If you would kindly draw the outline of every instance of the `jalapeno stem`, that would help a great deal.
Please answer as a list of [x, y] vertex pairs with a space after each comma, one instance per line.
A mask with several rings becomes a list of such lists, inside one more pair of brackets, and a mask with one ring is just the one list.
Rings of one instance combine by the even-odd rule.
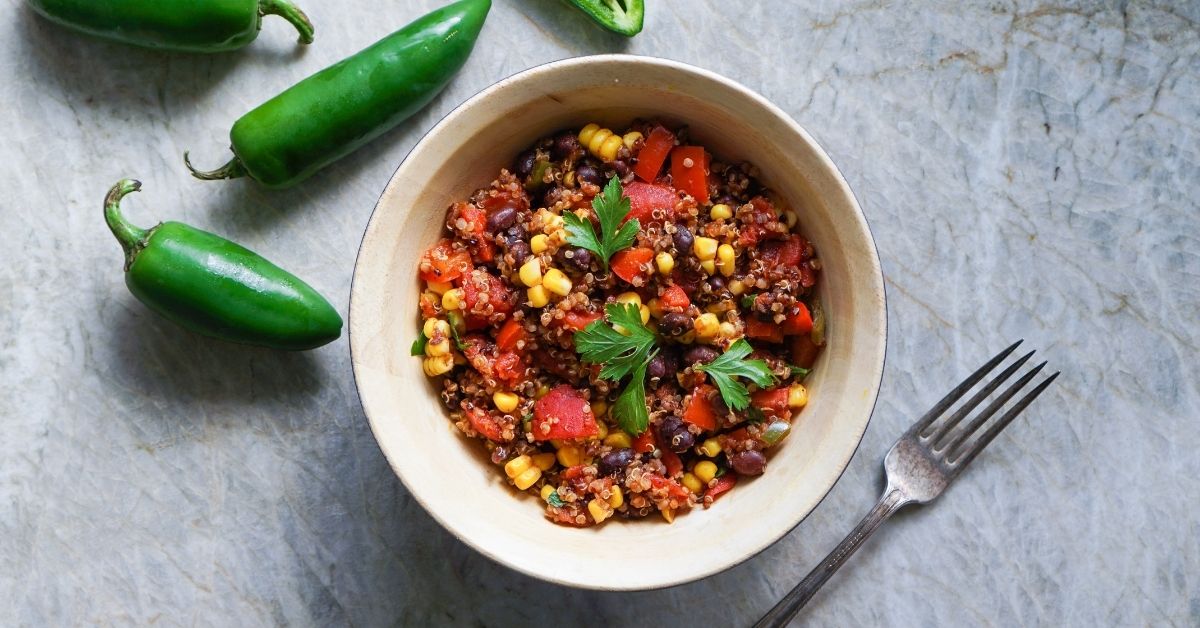
[[191, 163], [189, 157], [189, 153], [186, 151], [184, 157], [186, 166], [194, 177], [203, 180], [220, 180], [241, 178], [247, 175], [247, 173], [239, 158], [235, 157], [227, 163], [219, 168], [211, 171], [201, 171], [196, 169]]
[[259, 0], [259, 16], [272, 15], [281, 16], [293, 25], [299, 33], [299, 44], [311, 44], [314, 39], [314, 26], [304, 12], [290, 0]]
[[125, 254], [125, 269], [128, 270], [138, 252], [143, 248], [151, 230], [141, 229], [130, 224], [120, 212], [120, 202], [122, 198], [132, 192], [139, 191], [141, 187], [140, 181], [129, 179], [123, 179], [111, 188], [105, 199], [104, 208], [105, 219], [110, 229], [122, 247]]

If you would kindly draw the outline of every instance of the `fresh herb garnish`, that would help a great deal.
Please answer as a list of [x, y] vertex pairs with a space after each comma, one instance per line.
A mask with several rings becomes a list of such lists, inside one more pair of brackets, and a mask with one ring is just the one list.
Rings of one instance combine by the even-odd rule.
[[615, 177], [609, 181], [600, 194], [593, 198], [592, 207], [600, 222], [600, 233], [598, 237], [591, 221], [580, 217], [573, 212], [564, 212], [563, 216], [567, 232], [567, 243], [587, 249], [598, 256], [603, 266], [607, 271], [609, 258], [616, 252], [633, 244], [641, 225], [637, 219], [631, 219], [622, 225], [621, 222], [630, 211], [630, 200], [623, 196], [620, 181]]
[[753, 307], [755, 299], [755, 295], [751, 294], [746, 294], [740, 299], [741, 306], [748, 309]]
[[466, 343], [462, 341], [460, 333], [460, 328], [465, 330], [465, 320], [459, 312], [452, 310], [447, 313], [447, 319], [450, 326], [452, 337], [458, 350], [463, 351], [467, 349]]
[[561, 507], [565, 504], [556, 492], [552, 492], [547, 496], [547, 501], [551, 506], [556, 507]]
[[425, 352], [425, 348], [428, 340], [422, 331], [418, 331], [417, 337], [412, 344], [410, 350], [410, 355], [415, 356], [423, 356]]
[[[607, 323], [603, 320], [594, 321], [574, 336], [575, 348], [585, 362], [603, 365], [599, 377], [616, 382], [629, 375], [633, 376], [614, 404], [612, 412], [622, 429], [631, 435], [637, 435], [647, 430], [649, 419], [645, 399], [644, 379], [647, 366], [654, 354], [655, 334], [642, 323], [639, 309], [632, 304], [613, 303], [606, 306]], [[616, 326], [620, 327], [625, 333], [617, 332]]]
[[744, 339], [740, 339], [731, 345], [726, 352], [710, 363], [699, 365], [694, 369], [706, 373], [716, 384], [726, 405], [735, 410], [743, 410], [749, 406], [750, 396], [747, 387], [736, 379], [743, 376], [760, 387], [767, 387], [775, 381], [775, 377], [765, 361], [758, 359], [743, 359], [753, 351], [751, 345]]
[[801, 367], [794, 365], [788, 365], [792, 376], [799, 380], [803, 380], [811, 371], [811, 369]]
[[749, 407], [747, 410], [747, 420], [752, 424], [759, 424], [765, 421], [766, 417], [761, 409], [754, 407]]

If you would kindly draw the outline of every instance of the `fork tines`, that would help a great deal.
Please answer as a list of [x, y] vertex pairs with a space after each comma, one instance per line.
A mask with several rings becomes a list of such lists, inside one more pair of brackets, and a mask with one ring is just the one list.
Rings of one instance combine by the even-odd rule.
[[[1046, 365], [1045, 361], [1035, 366], [1014, 383], [1005, 389], [961, 427], [961, 423], [986, 399], [1028, 362], [1035, 352], [1031, 351], [1019, 358], [991, 380], [947, 417], [939, 421], [949, 409], [1015, 351], [1023, 341], [1019, 340], [998, 354], [964, 380], [932, 408], [909, 430], [910, 434], [927, 443], [933, 453], [951, 465], [964, 466], [1056, 379], [1060, 373], [1056, 372], [1044, 379], [1015, 403], [1007, 411], [981, 431], [985, 424], [1040, 373]], [[971, 435], [979, 434], [974, 440], [968, 441]]]

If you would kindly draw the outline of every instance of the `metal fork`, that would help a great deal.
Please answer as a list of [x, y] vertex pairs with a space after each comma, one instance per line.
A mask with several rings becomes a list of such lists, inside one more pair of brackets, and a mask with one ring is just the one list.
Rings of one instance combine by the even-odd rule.
[[938, 497], [972, 460], [1060, 374], [1056, 371], [1021, 398], [997, 420], [981, 430], [991, 417], [1036, 377], [1047, 363], [1042, 362], [1006, 389], [961, 428], [962, 421], [1033, 356], [1033, 351], [1024, 355], [989, 382], [946, 419], [938, 421], [951, 407], [1011, 354], [1023, 341], [1018, 341], [990, 360], [957, 386], [902, 435], [886, 455], [884, 462], [887, 484], [883, 495], [875, 506], [849, 535], [814, 569], [776, 605], [755, 624], [755, 628], [785, 626], [846, 560], [892, 515], [905, 505], [927, 503]]

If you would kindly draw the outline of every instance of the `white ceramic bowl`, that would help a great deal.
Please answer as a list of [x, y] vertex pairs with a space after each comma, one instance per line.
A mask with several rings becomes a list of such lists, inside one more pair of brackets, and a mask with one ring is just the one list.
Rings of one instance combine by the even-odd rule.
[[[535, 577], [570, 586], [611, 590], [651, 589], [688, 582], [725, 570], [771, 545], [808, 515], [837, 481], [857, 448], [874, 406], [885, 354], [886, 314], [882, 276], [874, 244], [856, 199], [832, 162], [811, 137], [779, 108], [737, 83], [707, 71], [669, 60], [621, 55], [574, 58], [533, 68], [494, 84], [455, 109], [415, 146], [385, 189], [364, 235], [354, 273], [349, 321], [353, 368], [362, 404], [381, 449], [409, 491], [438, 522], [464, 542], [502, 564]], [[408, 354], [419, 325], [417, 264], [422, 251], [438, 239], [448, 204], [489, 183], [514, 156], [542, 135], [594, 121], [618, 127], [641, 115], [689, 125], [694, 140], [727, 161], [748, 160], [759, 166], [762, 181], [800, 212], [801, 232], [812, 240], [823, 263], [819, 294], [830, 318], [828, 345], [808, 379], [811, 398], [788, 439], [771, 454], [765, 475], [741, 483], [709, 510], [698, 508], [668, 524], [656, 517], [634, 522], [615, 520], [594, 528], [578, 529], [555, 525], [543, 518], [541, 500], [506, 486], [502, 470], [488, 461], [483, 445], [456, 432], [436, 395], [438, 388], [422, 374], [421, 360]]]

